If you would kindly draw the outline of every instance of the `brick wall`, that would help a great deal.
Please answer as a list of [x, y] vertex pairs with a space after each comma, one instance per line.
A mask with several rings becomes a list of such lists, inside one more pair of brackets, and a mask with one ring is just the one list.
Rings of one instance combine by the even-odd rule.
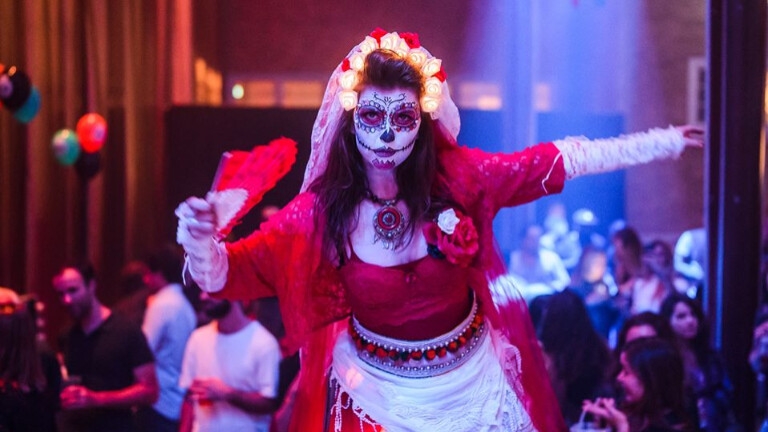
[[[650, 127], [685, 123], [687, 119], [687, 79], [689, 57], [705, 56], [705, 2], [698, 0], [647, 0], [633, 3], [633, 13], [637, 18], [634, 35], [628, 48], [632, 50], [627, 58], [634, 62], [629, 65], [626, 86], [626, 121], [628, 130], [643, 130]], [[703, 224], [704, 188], [704, 151], [688, 149], [680, 160], [652, 164], [627, 170], [626, 179], [626, 206], [627, 218], [646, 238], [659, 237], [670, 240], [680, 231]]]

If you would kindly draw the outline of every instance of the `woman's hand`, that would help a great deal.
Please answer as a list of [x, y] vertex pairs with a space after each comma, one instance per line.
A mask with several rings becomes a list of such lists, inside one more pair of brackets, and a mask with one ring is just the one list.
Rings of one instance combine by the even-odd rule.
[[207, 200], [196, 197], [190, 197], [179, 205], [175, 212], [178, 218], [186, 223], [189, 233], [193, 238], [198, 240], [212, 237], [216, 232], [216, 215], [213, 207]]
[[674, 127], [683, 135], [685, 146], [688, 147], [702, 148], [704, 144], [704, 129], [701, 127], [693, 125], [684, 125]]
[[583, 401], [582, 409], [587, 412], [599, 417], [606, 421], [615, 428], [616, 432], [629, 432], [629, 425], [627, 417], [623, 412], [616, 408], [614, 399], [610, 398], [597, 398], [594, 402], [587, 400]]
[[209, 195], [204, 198], [190, 197], [178, 206], [175, 213], [178, 218], [178, 225], [176, 233], [176, 241], [185, 249], [185, 273], [188, 269], [189, 274], [204, 291], [213, 292], [221, 290], [225, 285], [228, 268], [228, 264], [225, 245], [219, 242], [219, 226], [217, 220], [216, 206]]

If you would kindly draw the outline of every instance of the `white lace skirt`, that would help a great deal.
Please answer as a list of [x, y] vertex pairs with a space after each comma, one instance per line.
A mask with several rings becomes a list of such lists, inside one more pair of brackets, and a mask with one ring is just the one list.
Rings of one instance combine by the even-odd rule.
[[[506, 341], [492, 328], [489, 337], [484, 337], [469, 359], [458, 367], [445, 373], [421, 378], [402, 377], [379, 369], [362, 361], [351, 337], [345, 333], [339, 339], [334, 349], [331, 377], [340, 387], [341, 391], [337, 393], [332, 411], [337, 414], [330, 420], [333, 431], [341, 431], [344, 427], [340, 413], [342, 409], [352, 409], [361, 424], [366, 423], [366, 418], [372, 419], [388, 432], [411, 431], [514, 431], [527, 432], [535, 430], [530, 418], [505, 375], [505, 370], [514, 377], [520, 374], [520, 361], [518, 350]], [[346, 392], [351, 398], [350, 406], [343, 406], [341, 392]]]

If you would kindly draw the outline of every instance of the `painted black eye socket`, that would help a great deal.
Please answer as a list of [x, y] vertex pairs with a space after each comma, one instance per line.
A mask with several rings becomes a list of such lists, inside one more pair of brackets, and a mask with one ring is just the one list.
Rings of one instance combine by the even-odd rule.
[[419, 119], [419, 115], [418, 111], [414, 108], [408, 107], [398, 109], [391, 114], [390, 120], [393, 126], [400, 128], [411, 128], [417, 123]]
[[357, 116], [361, 123], [367, 126], [372, 127], [378, 127], [384, 124], [386, 116], [386, 114], [384, 111], [374, 107], [369, 107], [367, 106], [359, 108], [357, 112]]

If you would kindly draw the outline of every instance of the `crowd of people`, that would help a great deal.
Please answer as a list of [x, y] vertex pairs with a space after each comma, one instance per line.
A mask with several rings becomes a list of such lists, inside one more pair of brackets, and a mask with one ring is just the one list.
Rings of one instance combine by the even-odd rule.
[[[88, 262], [65, 263], [53, 277], [51, 288], [73, 320], [72, 327], [49, 344], [38, 331], [38, 301], [21, 298], [12, 290], [0, 287], [0, 431], [145, 431], [149, 432], [184, 431], [253, 430], [262, 432], [286, 430], [272, 424], [272, 414], [281, 406], [278, 391], [283, 356], [277, 338], [266, 326], [276, 329], [274, 320], [265, 319], [264, 325], [247, 313], [252, 305], [210, 298], [195, 287], [189, 290], [182, 286], [183, 251], [175, 244], [161, 248], [145, 260], [126, 263], [121, 282], [127, 290], [114, 307], [105, 306], [99, 299], [95, 271]], [[285, 370], [283, 380], [295, 376], [295, 371]]]
[[[0, 430], [59, 430], [63, 431], [132, 430], [142, 431], [287, 430], [293, 394], [286, 398], [299, 364], [279, 343], [286, 335], [275, 300], [245, 303], [215, 298], [196, 287], [182, 287], [183, 252], [176, 246], [165, 246], [144, 260], [126, 263], [121, 279], [126, 291], [112, 309], [99, 302], [93, 267], [82, 263], [64, 265], [52, 280], [52, 288], [75, 321], [73, 326], [57, 343], [57, 352], [41, 342], [36, 326], [37, 307], [8, 289], [0, 289], [0, 336], [4, 348], [0, 350], [3, 390], [0, 394]], [[530, 299], [529, 308], [547, 372], [566, 425], [583, 424], [585, 414], [620, 431], [694, 430], [707, 431], [739, 430], [731, 404], [732, 388], [719, 353], [710, 346], [706, 318], [697, 299], [689, 297], [690, 290], [666, 288], [658, 306], [639, 311], [630, 307], [634, 296], [618, 287], [596, 294], [584, 287], [621, 279], [612, 269], [621, 268], [622, 253], [615, 253], [609, 264], [605, 250], [592, 246], [583, 248], [583, 255], [599, 253], [598, 268], [574, 273], [568, 285]], [[600, 309], [591, 309], [592, 299], [614, 302], [617, 318], [614, 337], [599, 332]], [[766, 349], [759, 346], [768, 326], [764, 324], [757, 329], [752, 363], [756, 371], [766, 371]], [[615, 233], [613, 239], [638, 238], [625, 227]], [[296, 361], [290, 371], [284, 368], [291, 358]], [[655, 248], [645, 246], [646, 256]], [[623, 246], [614, 240], [617, 251]], [[665, 263], [673, 261], [667, 253]]]
[[[66, 431], [111, 430], [168, 431], [234, 430], [239, 427], [267, 431], [287, 430], [292, 400], [285, 397], [298, 369], [298, 360], [281, 347], [285, 332], [275, 300], [244, 303], [215, 298], [196, 287], [182, 287], [183, 252], [176, 246], [164, 246], [145, 260], [126, 263], [122, 274], [123, 296], [111, 309], [98, 301], [94, 268], [82, 263], [64, 265], [52, 280], [52, 287], [74, 320], [74, 326], [58, 342], [58, 358], [36, 335], [34, 301], [24, 301], [12, 290], [0, 288], [0, 336], [7, 348], [0, 353], [4, 391], [0, 393], [2, 430], [59, 430]], [[710, 346], [706, 320], [698, 300], [689, 296], [691, 290], [662, 282], [671, 280], [672, 248], [657, 240], [640, 247], [639, 235], [626, 225], [611, 236], [615, 251], [610, 259], [604, 247], [586, 245], [566, 284], [529, 299], [530, 312], [552, 387], [566, 425], [581, 423], [584, 411], [620, 430], [738, 430], [731, 404], [732, 387], [719, 353]], [[663, 293], [660, 301], [633, 308], [633, 290], [643, 286], [631, 279], [653, 276]], [[762, 340], [768, 324], [757, 327], [752, 363], [757, 372], [767, 370]], [[537, 230], [527, 229], [524, 245], [530, 253], [548, 247]], [[658, 249], [664, 251], [660, 266], [654, 256]], [[612, 310], [610, 325], [606, 325], [606, 310]], [[646, 265], [648, 274], [637, 270]]]
[[[700, 281], [686, 276], [675, 268], [674, 247], [661, 240], [643, 242], [637, 231], [625, 224], [613, 224], [617, 228], [605, 236], [606, 241], [596, 242], [589, 240], [578, 246], [582, 253], [572, 270], [570, 282], [565, 289], [552, 284], [547, 292], [532, 297], [529, 302], [537, 333], [548, 361], [550, 375], [565, 421], [572, 425], [583, 421], [583, 412], [588, 413], [619, 431], [695, 430], [700, 431], [741, 431], [732, 406], [733, 389], [720, 353], [712, 347], [708, 329], [708, 320], [696, 295]], [[558, 254], [551, 241], [540, 241], [537, 248]], [[640, 338], [650, 342], [635, 343]]]

